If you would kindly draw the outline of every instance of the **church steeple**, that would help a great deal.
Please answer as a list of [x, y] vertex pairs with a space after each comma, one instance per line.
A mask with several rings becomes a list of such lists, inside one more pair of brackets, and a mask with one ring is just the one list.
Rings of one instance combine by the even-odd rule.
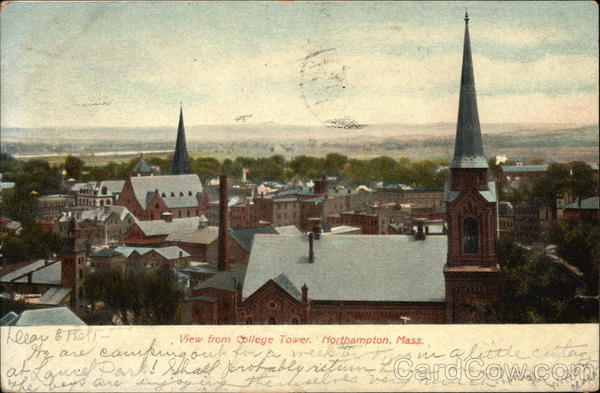
[[191, 173], [188, 154], [186, 144], [184, 125], [183, 117], [182, 106], [180, 108], [180, 113], [177, 136], [176, 145], [172, 161], [171, 172], [173, 175]]
[[452, 323], [483, 322], [487, 319], [473, 304], [479, 301], [487, 301], [495, 299], [497, 295], [498, 270], [496, 250], [496, 240], [497, 221], [495, 184], [488, 181], [488, 166], [484, 156], [478, 115], [468, 26], [469, 16], [465, 14], [465, 32], [461, 84], [455, 150], [445, 191], [445, 199], [447, 210], [448, 257], [444, 270], [446, 289], [446, 320]]
[[460, 94], [454, 156], [450, 166], [453, 168], [487, 168], [488, 166], [483, 153], [483, 149], [477, 105], [473, 67], [468, 26], [469, 18], [467, 13], [465, 13], [465, 29], [463, 55]]

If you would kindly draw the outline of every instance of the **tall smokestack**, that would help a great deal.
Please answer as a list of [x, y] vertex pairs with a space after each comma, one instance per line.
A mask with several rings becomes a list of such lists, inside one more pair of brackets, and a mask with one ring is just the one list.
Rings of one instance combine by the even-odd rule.
[[227, 213], [227, 175], [220, 175], [219, 180], [219, 227], [218, 250], [218, 271], [229, 270], [226, 241], [228, 224]]

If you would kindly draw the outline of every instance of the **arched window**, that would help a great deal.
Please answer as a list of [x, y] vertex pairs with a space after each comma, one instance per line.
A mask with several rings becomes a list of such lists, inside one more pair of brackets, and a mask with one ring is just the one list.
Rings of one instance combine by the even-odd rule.
[[292, 324], [296, 325], [299, 324], [299, 319], [297, 317], [293, 317], [295, 318], [292, 318]]
[[251, 316], [250, 318], [249, 316], [246, 320], [246, 324], [248, 325], [252, 325], [253, 323]]
[[463, 224], [463, 248], [465, 253], [476, 253], [478, 250], [478, 236], [477, 221], [472, 218], [466, 218]]
[[268, 324], [271, 325], [275, 325], [276, 323], [276, 322], [275, 318], [272, 317], [268, 319]]

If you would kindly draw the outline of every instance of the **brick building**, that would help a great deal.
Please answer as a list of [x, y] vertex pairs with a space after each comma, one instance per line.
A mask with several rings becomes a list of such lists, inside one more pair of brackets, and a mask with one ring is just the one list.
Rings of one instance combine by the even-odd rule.
[[203, 191], [202, 185], [198, 176], [193, 174], [183, 175], [149, 176], [130, 177], [125, 181], [122, 193], [117, 200], [116, 205], [127, 207], [138, 220], [159, 220], [163, 213], [171, 213], [173, 218], [198, 217], [206, 212], [208, 201], [208, 197]]
[[593, 197], [581, 200], [562, 206], [562, 215], [564, 219], [572, 223], [581, 222], [585, 222], [597, 225], [599, 224], [599, 196]]
[[96, 181], [85, 183], [78, 188], [76, 199], [76, 206], [98, 207], [114, 205], [122, 191], [125, 181], [123, 180], [107, 180], [103, 181]]
[[135, 246], [159, 246], [164, 243], [169, 235], [178, 232], [193, 231], [200, 226], [200, 217], [192, 217], [175, 219], [169, 214], [164, 214], [162, 220], [138, 221], [133, 224], [127, 233], [123, 241], [126, 245]]

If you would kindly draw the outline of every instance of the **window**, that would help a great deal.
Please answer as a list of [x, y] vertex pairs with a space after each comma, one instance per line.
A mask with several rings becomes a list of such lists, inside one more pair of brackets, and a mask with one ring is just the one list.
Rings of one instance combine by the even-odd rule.
[[466, 218], [463, 224], [463, 248], [465, 253], [476, 253], [478, 250], [478, 234], [477, 223], [475, 219], [471, 218]]
[[188, 191], [188, 196], [192, 196], [192, 194], [193, 196], [192, 191]]
[[182, 197], [184, 196], [183, 192], [180, 191], [179, 196]]
[[83, 296], [83, 287], [79, 287], [78, 292], [78, 297], [81, 299]]
[[295, 318], [292, 318], [292, 324], [296, 325], [299, 324], [299, 319], [297, 317], [293, 317]]
[[271, 325], [275, 325], [276, 323], [276, 322], [275, 318], [272, 317], [268, 319], [268, 324]]
[[253, 323], [251, 316], [250, 318], [249, 316], [246, 320], [246, 324], [248, 325], [252, 325]]
[[82, 279], [83, 277], [83, 269], [79, 269], [79, 279]]

